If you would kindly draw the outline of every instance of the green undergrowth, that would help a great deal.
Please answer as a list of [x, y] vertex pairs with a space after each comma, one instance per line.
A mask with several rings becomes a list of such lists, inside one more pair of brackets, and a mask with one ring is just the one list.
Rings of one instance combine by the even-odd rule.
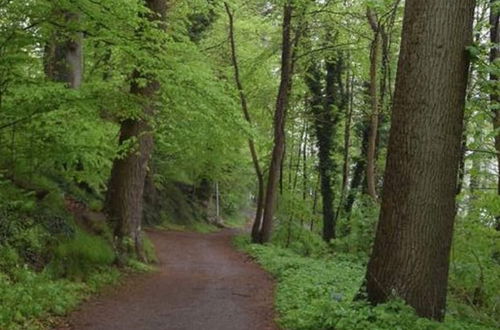
[[[39, 271], [35, 270], [22, 259], [15, 249], [0, 245], [0, 329], [42, 329], [47, 327], [59, 317], [65, 315], [91, 295], [96, 293], [105, 286], [117, 284], [125, 273], [149, 272], [155, 270], [153, 266], [131, 259], [127, 260], [125, 268], [118, 269], [114, 265], [115, 256], [111, 247], [104, 239], [78, 230], [74, 238], [68, 239], [54, 248], [52, 261]], [[153, 252], [148, 252], [149, 258]]]
[[495, 329], [494, 324], [481, 323], [477, 320], [460, 318], [455, 312], [449, 312], [445, 323], [439, 323], [417, 317], [413, 310], [402, 302], [397, 300], [374, 307], [362, 301], [352, 301], [360, 288], [365, 269], [363, 261], [348, 254], [341, 254], [325, 253], [326, 247], [321, 248], [319, 253], [311, 253], [307, 256], [290, 248], [280, 247], [274, 244], [264, 245], [251, 244], [246, 236], [239, 236], [234, 240], [237, 247], [249, 254], [260, 264], [275, 277], [277, 284], [277, 290], [275, 303], [279, 317], [278, 322], [284, 329], [295, 330], [346, 329], [464, 329]]
[[88, 273], [85, 281], [77, 281], [61, 278], [54, 278], [48, 271], [37, 273], [23, 266], [10, 270], [10, 276], [0, 272], [0, 299], [1, 303], [0, 314], [0, 329], [42, 329], [48, 326], [58, 316], [63, 316], [73, 309], [82, 301], [90, 295], [97, 292], [104, 286], [117, 283], [121, 276], [120, 271], [112, 267], [99, 267]]
[[241, 214], [240, 212], [236, 213], [228, 216], [224, 218], [224, 226], [230, 228], [241, 228], [247, 223], [249, 219]]
[[[102, 223], [100, 234], [82, 229], [76, 222], [72, 215], [65, 211], [62, 198], [63, 193], [52, 187], [53, 191], [41, 201], [36, 201], [32, 193], [20, 189], [5, 181], [0, 182], [0, 330], [21, 329], [42, 329], [53, 326], [59, 317], [67, 314], [85, 299], [105, 286], [116, 284], [125, 272], [151, 271], [152, 267], [133, 260], [128, 260], [124, 269], [115, 268], [115, 253], [111, 240], [110, 230], [105, 222]], [[154, 249], [151, 242], [146, 237], [145, 248], [148, 260], [154, 261]]]

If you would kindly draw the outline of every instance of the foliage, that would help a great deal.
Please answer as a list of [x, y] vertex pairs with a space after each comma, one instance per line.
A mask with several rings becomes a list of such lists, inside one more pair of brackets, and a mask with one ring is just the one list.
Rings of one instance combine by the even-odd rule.
[[61, 243], [55, 248], [54, 255], [54, 259], [49, 266], [51, 271], [57, 277], [63, 277], [71, 279], [78, 279], [83, 280], [90, 274], [100, 267], [105, 266], [110, 266], [113, 262], [115, 258], [114, 252], [110, 245], [103, 238], [91, 235], [81, 230], [77, 230], [75, 236]]
[[469, 318], [461, 314], [451, 312], [444, 324], [431, 321], [417, 317], [412, 309], [400, 301], [393, 301], [373, 307], [362, 301], [353, 301], [354, 296], [358, 293], [364, 273], [364, 265], [348, 254], [332, 254], [318, 258], [301, 256], [289, 249], [285, 249], [272, 245], [251, 245], [245, 236], [236, 237], [235, 244], [255, 258], [263, 267], [274, 275], [278, 283], [276, 301], [276, 305], [279, 315], [279, 324], [286, 329], [382, 329], [496, 329], [495, 323], [491, 320]]
[[342, 232], [346, 233], [333, 243], [336, 249], [362, 257], [367, 257], [371, 250], [375, 234], [380, 205], [368, 196], [364, 195], [359, 197], [351, 214], [347, 215], [339, 219], [339, 232], [342, 233]]
[[115, 283], [119, 277], [119, 273], [116, 269], [106, 268], [95, 270], [89, 275], [86, 283], [76, 283], [65, 279], [53, 280], [48, 273], [36, 273], [24, 267], [11, 268], [11, 277], [0, 272], [0, 298], [2, 305], [0, 312], [0, 329], [28, 329], [42, 328], [44, 324], [37, 320], [43, 319], [48, 320], [50, 316], [64, 315], [78, 304], [90, 293], [94, 292], [103, 286]]
[[500, 252], [500, 236], [499, 232], [478, 223], [474, 223], [468, 219], [461, 219], [457, 225], [452, 251], [449, 288], [453, 299], [450, 308], [450, 312], [461, 315], [461, 317], [480, 320], [498, 325], [500, 321], [500, 312], [499, 308], [500, 296], [498, 290], [498, 280], [500, 276], [500, 262], [499, 258]]
[[[246, 140], [253, 138], [265, 176], [271, 150], [273, 114], [279, 82], [282, 0], [260, 1], [227, 0], [234, 13], [235, 40], [241, 79], [252, 121], [250, 125], [241, 113], [228, 40], [228, 19], [222, 2], [198, 0], [170, 1], [164, 33], [150, 20], [143, 0], [40, 0], [20, 1], [0, 0], [0, 199], [0, 328], [38, 326], [29, 320], [67, 311], [86, 293], [116, 278], [111, 230], [105, 227], [100, 235], [85, 230], [65, 209], [68, 196], [86, 205], [91, 211], [102, 212], [113, 161], [128, 156], [138, 141], [132, 138], [119, 146], [118, 131], [122, 120], [143, 118], [142, 109], [149, 101], [130, 93], [131, 83], [146, 84], [145, 76], [160, 83], [155, 114], [149, 118], [156, 147], [148, 167], [150, 179], [143, 222], [172, 230], [214, 231], [207, 221], [214, 217], [215, 184], [219, 189], [222, 216], [234, 225], [255, 198], [256, 183]], [[467, 52], [472, 61], [472, 78], [468, 87], [462, 191], [458, 198], [457, 223], [451, 260], [449, 318], [444, 326], [420, 319], [398, 300], [374, 308], [351, 300], [358, 290], [375, 233], [380, 205], [365, 195], [364, 162], [370, 107], [366, 83], [369, 79], [369, 46], [374, 36], [366, 17], [367, 7], [373, 10], [383, 23], [387, 39], [379, 69], [380, 85], [386, 85], [385, 95], [380, 97], [380, 123], [376, 167], [378, 188], [381, 192], [403, 10], [402, 1], [388, 0], [327, 1], [296, 1], [293, 22], [295, 79], [288, 111], [285, 154], [274, 236], [270, 246], [242, 245], [279, 279], [277, 302], [282, 325], [291, 329], [336, 329], [397, 328], [413, 329], [498, 327], [500, 240], [493, 228], [499, 222], [500, 202], [497, 192], [498, 168], [493, 138], [499, 133], [491, 126], [491, 111], [499, 107], [489, 98], [498, 88], [489, 75], [498, 72], [498, 63], [489, 63], [488, 18], [490, 1], [477, 0], [475, 43]], [[345, 62], [341, 78], [350, 97], [351, 123], [347, 112], [341, 114], [333, 134], [335, 145], [330, 156], [336, 165], [331, 170], [338, 238], [328, 244], [321, 240], [322, 201], [318, 175], [318, 144], [312, 124], [311, 97], [304, 83], [310, 63], [316, 63], [324, 71], [325, 62], [339, 56]], [[71, 89], [63, 82], [54, 81], [46, 74], [47, 44], [83, 35], [85, 71], [81, 88]], [[128, 267], [142, 272], [152, 268], [135, 260], [128, 260]], [[144, 241], [148, 262], [156, 261], [151, 241]], [[79, 20], [67, 20], [61, 12], [78, 13]], [[363, 169], [357, 186], [353, 185], [356, 168]], [[353, 197], [352, 210], [345, 210], [347, 197]], [[140, 70], [142, 77], [133, 81], [133, 71]]]

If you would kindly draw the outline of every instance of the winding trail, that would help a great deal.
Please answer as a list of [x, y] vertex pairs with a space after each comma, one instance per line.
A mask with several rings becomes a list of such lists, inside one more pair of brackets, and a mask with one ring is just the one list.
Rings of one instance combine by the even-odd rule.
[[151, 274], [130, 277], [123, 285], [109, 289], [81, 306], [81, 308], [70, 315], [65, 326], [58, 329], [126, 329], [210, 330], [275, 330], [273, 307], [273, 283], [272, 278], [246, 256], [233, 248], [231, 241], [236, 231], [227, 229], [217, 233], [207, 234], [178, 232], [152, 231], [147, 232], [155, 245], [159, 262], [158, 271]]

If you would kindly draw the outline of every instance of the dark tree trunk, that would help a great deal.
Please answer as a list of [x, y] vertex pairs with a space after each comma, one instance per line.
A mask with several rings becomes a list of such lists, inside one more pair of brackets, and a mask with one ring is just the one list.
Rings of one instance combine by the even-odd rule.
[[[134, 254], [141, 260], [146, 260], [143, 249], [141, 228], [143, 215], [143, 198], [144, 186], [148, 168], [148, 164], [153, 148], [153, 136], [150, 121], [155, 109], [155, 96], [161, 86], [154, 78], [146, 76], [137, 69], [133, 74], [130, 92], [142, 98], [144, 103], [141, 118], [131, 118], [123, 120], [120, 125], [119, 145], [123, 145], [135, 140], [134, 144], [126, 156], [114, 160], [108, 189], [106, 203], [106, 210], [114, 226], [114, 234], [117, 240], [117, 247], [120, 261], [127, 255]], [[150, 21], [164, 20], [166, 12], [166, 0], [146, 0], [146, 5], [154, 13], [149, 16]], [[138, 79], [146, 79], [147, 83], [143, 86], [138, 83]], [[127, 244], [128, 239], [133, 245]]]
[[[251, 236], [254, 243], [259, 242], [259, 234], [261, 227], [262, 216], [263, 212], [264, 192], [264, 178], [254, 141], [252, 138], [248, 138], [248, 144], [257, 180], [257, 200], [256, 211]], [[251, 125], [252, 123], [247, 100], [244, 88], [240, 78], [240, 74], [234, 34], [234, 16], [227, 2], [224, 3], [229, 21], [229, 38], [231, 49], [231, 59], [233, 67], [235, 81], [239, 94], [242, 110], [246, 121]]]
[[460, 153], [468, 70], [466, 47], [471, 44], [474, 0], [455, 0], [444, 3], [440, 0], [406, 0], [401, 51], [399, 61], [390, 137], [381, 211], [373, 252], [369, 262], [366, 278], [368, 300], [374, 304], [383, 302], [393, 297], [400, 297], [413, 307], [420, 316], [443, 321], [445, 312], [450, 250], [454, 225], [456, 183]]
[[274, 144], [269, 172], [268, 181], [266, 189], [262, 227], [259, 241], [262, 243], [269, 242], [271, 235], [277, 194], [278, 182], [282, 173], [281, 169], [285, 145], [285, 126], [287, 110], [292, 83], [293, 69], [292, 71], [293, 43], [291, 34], [293, 5], [291, 0], [287, 0], [284, 6], [282, 34], [281, 80], [276, 105], [274, 120]]
[[[495, 149], [497, 153], [498, 178], [497, 179], [497, 194], [500, 195], [500, 88], [498, 83], [499, 79], [498, 75], [493, 72], [490, 75], [491, 86], [494, 88], [490, 95], [491, 104], [493, 108], [493, 126], [495, 130]], [[498, 62], [500, 57], [500, 10], [498, 5], [499, 1], [497, 0], [490, 0], [490, 39], [492, 44], [492, 48], [490, 52], [490, 64], [499, 66]], [[497, 217], [496, 229], [500, 231], [500, 214]]]
[[326, 72], [324, 93], [323, 97], [322, 76], [317, 66], [311, 65], [306, 79], [306, 83], [312, 96], [311, 103], [311, 108], [313, 115], [318, 148], [319, 168], [323, 213], [323, 239], [328, 242], [332, 239], [336, 238], [336, 214], [334, 208], [334, 202], [335, 196], [333, 188], [335, 175], [337, 169], [337, 165], [333, 160], [332, 156], [335, 149], [334, 137], [336, 128], [340, 119], [340, 113], [345, 106], [345, 100], [343, 95], [342, 78], [343, 62], [339, 54], [336, 59], [326, 61]]
[[351, 212], [355, 201], [361, 186], [362, 186], [365, 172], [367, 154], [369, 134], [370, 132], [370, 125], [367, 123], [362, 123], [361, 134], [357, 133], [361, 136], [361, 154], [357, 158], [350, 184], [349, 191], [344, 206], [344, 211], [347, 217], [350, 217]]

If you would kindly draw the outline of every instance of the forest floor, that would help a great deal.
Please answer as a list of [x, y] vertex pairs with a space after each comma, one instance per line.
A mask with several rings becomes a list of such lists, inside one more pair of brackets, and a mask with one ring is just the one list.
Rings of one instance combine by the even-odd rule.
[[147, 232], [156, 247], [157, 256], [159, 261], [156, 272], [144, 275], [131, 276], [120, 286], [109, 288], [101, 294], [85, 303], [76, 311], [72, 313], [58, 329], [149, 329], [189, 330], [193, 329], [216, 330], [268, 330], [278, 329], [275, 324], [273, 307], [274, 285], [272, 278], [246, 255], [235, 250], [231, 241], [237, 230], [226, 229], [217, 233], [207, 234], [153, 230]]

